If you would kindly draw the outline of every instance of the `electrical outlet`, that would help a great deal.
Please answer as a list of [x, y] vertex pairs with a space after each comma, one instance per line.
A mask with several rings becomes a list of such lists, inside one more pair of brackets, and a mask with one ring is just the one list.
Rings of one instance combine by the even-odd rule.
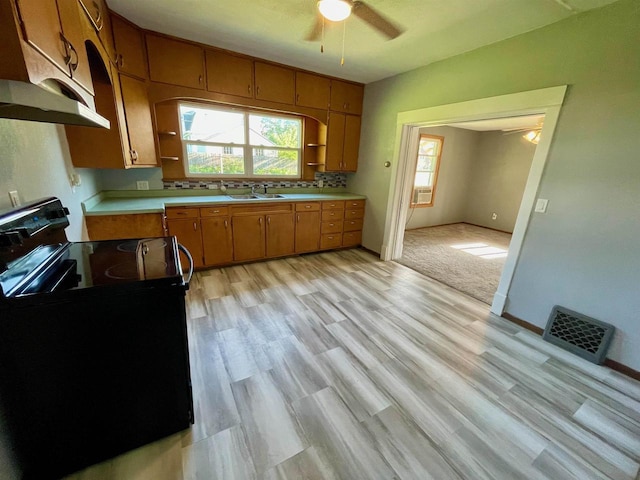
[[318, 188], [323, 188], [324, 184], [324, 181], [321, 179], [317, 181]]
[[147, 181], [137, 181], [137, 189], [140, 190], [149, 190], [149, 182]]
[[491, 216], [492, 220], [496, 220], [498, 216], [497, 213], [493, 212]]
[[211, 190], [216, 189], [218, 189], [218, 185], [213, 183], [209, 183], [208, 185], [207, 183], [207, 188]]
[[539, 198], [536, 203], [535, 208], [535, 212], [542, 213], [546, 213], [546, 211], [548, 203], [548, 199], [545, 199]]
[[20, 206], [21, 203], [19, 198], [18, 191], [11, 191], [8, 193], [12, 206], [15, 207]]

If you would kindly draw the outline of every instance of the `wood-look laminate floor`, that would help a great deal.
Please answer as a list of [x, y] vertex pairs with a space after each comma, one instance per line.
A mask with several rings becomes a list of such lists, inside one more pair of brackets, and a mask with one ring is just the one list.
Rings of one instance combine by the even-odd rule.
[[489, 313], [488, 306], [398, 264], [382, 262], [364, 251], [355, 249], [210, 270], [195, 275], [188, 297], [189, 333], [196, 420], [193, 428], [73, 475], [73, 479], [191, 480], [196, 479], [584, 479], [637, 479], [640, 460], [640, 384], [604, 367], [596, 366], [542, 341], [539, 337]]

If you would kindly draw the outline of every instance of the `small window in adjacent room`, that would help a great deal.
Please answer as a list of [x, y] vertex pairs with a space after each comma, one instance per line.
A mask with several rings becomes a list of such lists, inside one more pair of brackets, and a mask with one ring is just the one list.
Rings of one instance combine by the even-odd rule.
[[424, 134], [421, 134], [416, 159], [416, 167], [415, 171], [414, 184], [411, 197], [411, 207], [428, 207], [433, 206], [438, 172], [444, 139], [444, 137]]
[[185, 169], [188, 176], [201, 177], [286, 177], [300, 178], [302, 171], [302, 121], [300, 117], [259, 113], [241, 110], [183, 103], [179, 108], [182, 141], [185, 154]]

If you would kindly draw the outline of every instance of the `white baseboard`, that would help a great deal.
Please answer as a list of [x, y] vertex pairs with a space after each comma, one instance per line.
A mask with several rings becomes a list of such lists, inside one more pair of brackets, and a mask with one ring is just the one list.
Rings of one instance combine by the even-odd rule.
[[503, 314], [506, 303], [507, 296], [503, 294], [497, 292], [494, 296], [490, 311], [495, 314], [499, 316]]

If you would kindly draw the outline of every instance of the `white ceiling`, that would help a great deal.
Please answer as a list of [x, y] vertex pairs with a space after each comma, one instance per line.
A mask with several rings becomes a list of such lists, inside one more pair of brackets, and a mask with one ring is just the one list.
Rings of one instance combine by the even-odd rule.
[[308, 70], [364, 83], [375, 81], [545, 26], [581, 12], [611, 3], [616, 0], [365, 0], [368, 4], [406, 30], [402, 35], [390, 41], [352, 15], [346, 22], [345, 65], [340, 67], [343, 28], [341, 24], [327, 24], [324, 53], [320, 53], [320, 44], [303, 40], [314, 23], [317, 0], [107, 0], [110, 8], [144, 28], [239, 52]]

